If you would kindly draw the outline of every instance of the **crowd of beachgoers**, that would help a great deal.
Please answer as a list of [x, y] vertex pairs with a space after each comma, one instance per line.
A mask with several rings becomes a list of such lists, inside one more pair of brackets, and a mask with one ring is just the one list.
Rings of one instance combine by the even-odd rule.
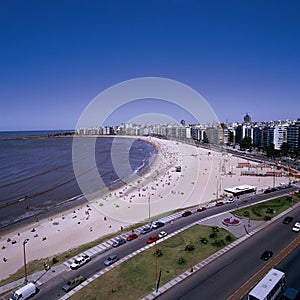
[[[227, 195], [223, 189], [244, 184], [253, 185], [259, 190], [267, 189], [274, 184], [274, 176], [245, 176], [242, 172], [250, 168], [257, 169], [257, 163], [251, 162], [251, 166], [247, 165], [248, 161], [223, 152], [221, 153], [178, 142], [149, 137], [141, 137], [146, 141], [152, 143], [158, 152], [148, 171], [138, 176], [131, 182], [98, 198], [75, 207], [1, 233], [0, 240], [0, 281], [13, 273], [23, 265], [23, 242], [27, 239], [26, 248], [27, 261], [49, 257], [92, 241], [105, 235], [122, 230], [126, 231], [126, 227], [142, 221], [155, 220], [158, 215], [173, 210], [193, 206], [202, 205]], [[284, 176], [275, 178], [276, 184], [289, 182], [289, 178]], [[260, 167], [260, 172], [271, 172], [272, 166]], [[245, 163], [246, 169], [240, 166]]]

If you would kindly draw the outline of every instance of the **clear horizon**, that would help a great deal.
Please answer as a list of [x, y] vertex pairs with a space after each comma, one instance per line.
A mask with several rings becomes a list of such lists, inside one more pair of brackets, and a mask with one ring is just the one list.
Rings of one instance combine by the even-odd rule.
[[[34, 129], [14, 130], [0, 130], [0, 133], [11, 132], [37, 132], [42, 131], [40, 132], [51, 131], [72, 131], [77, 129], [75, 128], [64, 129], [62, 128], [55, 128], [53, 129]], [[251, 123], [257, 123], [270, 122], [275, 121], [273, 122], [280, 121], [284, 122], [287, 121], [297, 121], [298, 117], [297, 119], [291, 119], [281, 120], [283, 119], [275, 120], [267, 120], [251, 121]], [[134, 123], [134, 124], [143, 126], [144, 125], [160, 125], [160, 124], [164, 125], [166, 124], [160, 123], [155, 123], [151, 124], [145, 123]], [[237, 120], [239, 121], [235, 121], [229, 122], [230, 123], [242, 123], [245, 121], [241, 120]], [[107, 125], [102, 125], [105, 126], [121, 126], [122, 124], [123, 123], [119, 124]], [[101, 127], [101, 125], [95, 125], [95, 127]], [[186, 124], [186, 126], [193, 125], [195, 124]], [[168, 125], [173, 125], [174, 123], [170, 124]], [[224, 123], [227, 124], [229, 124], [228, 123]]]
[[[300, 117], [300, 21], [300, 2], [293, 0], [286, 1], [209, 1], [155, 1], [147, 2], [133, 1], [90, 1], [88, 5], [83, 1], [42, 1], [32, 0], [27, 2], [9, 1], [1, 3], [0, 15], [1, 19], [0, 81], [1, 89], [0, 131], [57, 130], [63, 128], [74, 129], [81, 114], [92, 99], [111, 86], [127, 80], [142, 77], [162, 77], [182, 82], [202, 95], [222, 122], [242, 121], [248, 111], [253, 121], [294, 120]], [[119, 116], [113, 123], [126, 123], [134, 114], [168, 112], [163, 106], [146, 106], [144, 111], [130, 108]], [[182, 118], [191, 123], [187, 117], [175, 112], [178, 123]]]

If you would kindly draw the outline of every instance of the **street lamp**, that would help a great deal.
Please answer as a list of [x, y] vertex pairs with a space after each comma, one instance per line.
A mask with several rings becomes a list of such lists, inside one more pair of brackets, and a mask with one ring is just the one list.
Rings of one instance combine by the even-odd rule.
[[164, 272], [169, 273], [169, 270], [163, 270], [161, 267], [160, 270], [158, 278], [156, 282], [156, 286], [155, 289], [157, 294], [158, 292], [161, 279], [162, 271], [166, 271]]
[[26, 243], [30, 240], [29, 239], [25, 239], [23, 242], [23, 249], [24, 265], [24, 276], [25, 280], [24, 281], [26, 285], [28, 281], [27, 279], [27, 275], [26, 260], [26, 254], [25, 247]]

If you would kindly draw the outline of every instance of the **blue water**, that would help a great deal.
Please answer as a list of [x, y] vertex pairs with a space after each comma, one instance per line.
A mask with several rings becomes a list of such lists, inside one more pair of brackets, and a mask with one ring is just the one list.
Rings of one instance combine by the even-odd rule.
[[[36, 132], [0, 132], [0, 228], [35, 218], [46, 212], [51, 212], [54, 208], [59, 209], [64, 208], [66, 204], [73, 205], [85, 200], [75, 178], [72, 163], [72, 137], [49, 137], [47, 136], [58, 132], [44, 131]], [[124, 155], [130, 144], [129, 159], [132, 173], [137, 170], [141, 172], [145, 171], [155, 156], [156, 152], [152, 145], [137, 139], [131, 144], [130, 139], [118, 138], [98, 138], [96, 144], [95, 155], [98, 171], [105, 184], [109, 189], [113, 189], [124, 184], [115, 172], [110, 157], [112, 143], [117, 146], [117, 155]], [[86, 141], [86, 137], [81, 139], [83, 146]]]

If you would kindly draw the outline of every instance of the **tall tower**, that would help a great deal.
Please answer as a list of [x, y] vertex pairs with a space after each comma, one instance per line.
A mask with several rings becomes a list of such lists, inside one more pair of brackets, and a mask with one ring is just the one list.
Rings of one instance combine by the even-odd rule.
[[246, 123], [250, 123], [251, 122], [251, 118], [249, 114], [247, 112], [246, 115], [244, 117], [244, 122]]

